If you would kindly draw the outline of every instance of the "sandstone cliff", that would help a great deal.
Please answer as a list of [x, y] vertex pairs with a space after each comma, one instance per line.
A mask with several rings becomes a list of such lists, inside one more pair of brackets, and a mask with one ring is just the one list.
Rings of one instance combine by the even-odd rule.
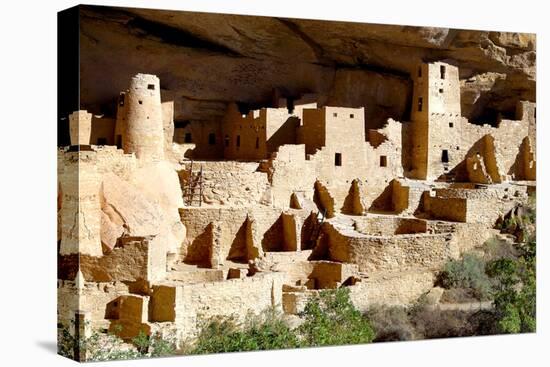
[[126, 87], [127, 81], [134, 73], [145, 72], [158, 75], [162, 81], [163, 100], [174, 99], [176, 120], [212, 120], [222, 117], [228, 102], [237, 101], [248, 107], [265, 106], [271, 102], [274, 88], [278, 88], [283, 96], [296, 97], [303, 93], [318, 93], [321, 103], [352, 107], [367, 106], [366, 115], [370, 127], [380, 127], [388, 116], [402, 121], [408, 119], [411, 85], [410, 76], [419, 61], [443, 60], [459, 65], [462, 84], [462, 109], [466, 117], [479, 122], [494, 120], [499, 113], [512, 117], [517, 100], [535, 101], [535, 35], [528, 34], [404, 26], [393, 26], [311, 20], [180, 12], [141, 9], [81, 6], [81, 89], [82, 107], [94, 112], [113, 113], [113, 98]]

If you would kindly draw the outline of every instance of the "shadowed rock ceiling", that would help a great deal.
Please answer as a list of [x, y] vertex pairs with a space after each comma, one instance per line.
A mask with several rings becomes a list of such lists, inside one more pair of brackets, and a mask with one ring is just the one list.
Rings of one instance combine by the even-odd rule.
[[114, 101], [119, 91], [127, 88], [130, 77], [139, 72], [155, 74], [160, 76], [163, 100], [174, 100], [176, 120], [211, 120], [221, 118], [229, 101], [235, 101], [251, 108], [271, 105], [274, 88], [285, 96], [296, 97], [304, 93], [317, 93], [322, 104], [357, 107], [366, 106], [367, 125], [378, 128], [389, 116], [402, 121], [407, 120], [412, 83], [409, 75], [420, 61], [445, 60], [460, 67], [463, 115], [475, 121], [492, 120], [499, 113], [513, 116], [515, 104], [520, 99], [535, 101], [535, 35], [528, 34], [461, 30], [457, 29], [367, 24], [296, 19], [89, 6], [81, 6], [81, 107], [97, 113], [114, 114]]

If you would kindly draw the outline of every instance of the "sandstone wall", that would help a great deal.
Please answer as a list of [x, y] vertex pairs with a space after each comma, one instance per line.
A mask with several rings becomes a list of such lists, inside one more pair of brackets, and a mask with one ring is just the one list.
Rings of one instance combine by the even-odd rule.
[[[214, 317], [235, 317], [237, 322], [243, 321], [247, 314], [259, 314], [263, 311], [270, 308], [281, 309], [282, 305], [282, 288], [284, 273], [260, 273], [253, 276], [240, 279], [232, 279], [221, 282], [179, 285], [175, 286], [175, 307], [174, 320], [179, 333], [182, 337], [196, 335], [200, 325]], [[157, 295], [153, 292], [152, 302], [156, 302]]]
[[85, 312], [90, 312], [91, 318], [92, 328], [107, 328], [109, 323], [106, 319], [106, 305], [121, 295], [129, 294], [129, 289], [127, 285], [120, 281], [108, 282], [85, 282], [80, 290], [73, 280], [58, 280], [57, 284], [58, 322], [63, 324], [65, 327], [69, 327], [74, 319], [74, 314], [76, 310], [81, 310]]
[[450, 256], [450, 241], [452, 237], [450, 234], [411, 234], [387, 236], [371, 236], [363, 235], [357, 232], [353, 233], [345, 230], [339, 230], [329, 223], [325, 223], [322, 228], [328, 237], [328, 251], [330, 260], [339, 261], [357, 264], [360, 271], [368, 273], [415, 270], [421, 269], [434, 270], [443, 264]]
[[[189, 152], [185, 154], [185, 158], [199, 159], [223, 159], [223, 154], [225, 141], [221, 126], [221, 121], [199, 120], [186, 121], [178, 122], [175, 128], [174, 135], [174, 142], [183, 146], [193, 144]], [[212, 134], [214, 138], [212, 142], [211, 138]], [[190, 141], [186, 141], [186, 135]]]
[[[258, 172], [259, 163], [253, 162], [223, 161], [193, 161], [193, 173], [197, 174], [202, 166], [203, 182], [203, 201], [202, 205], [229, 205], [239, 207], [254, 205], [258, 205], [262, 201], [269, 203], [271, 198], [267, 173]], [[186, 163], [179, 172], [179, 176], [182, 187], [185, 190], [188, 185], [190, 163]], [[197, 186], [195, 200], [198, 196], [199, 192], [199, 187]], [[192, 205], [198, 205], [196, 199]]]
[[103, 117], [99, 118], [93, 115], [92, 120], [92, 127], [91, 132], [90, 143], [96, 145], [116, 145], [115, 138], [115, 127], [116, 119], [112, 118]]

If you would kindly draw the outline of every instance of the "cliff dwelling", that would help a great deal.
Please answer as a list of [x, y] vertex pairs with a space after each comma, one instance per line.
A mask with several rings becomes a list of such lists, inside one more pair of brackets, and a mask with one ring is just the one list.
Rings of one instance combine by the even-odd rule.
[[[59, 324], [69, 324], [78, 310], [93, 327], [114, 330], [123, 325], [120, 336], [127, 341], [141, 332], [173, 330], [181, 340], [197, 334], [197, 323], [202, 317], [233, 316], [240, 318], [273, 307], [288, 315], [299, 315], [309, 297], [325, 289], [348, 288], [355, 307], [364, 311], [374, 304], [406, 305], [433, 288], [437, 271], [448, 261], [479, 245], [497, 233], [494, 225], [536, 190], [535, 103], [528, 98], [514, 101], [514, 114], [483, 124], [476, 121], [481, 114], [463, 110], [464, 84], [460, 63], [451, 57], [409, 64], [410, 73], [391, 80], [392, 85], [362, 103], [341, 103], [316, 90], [287, 93], [283, 86], [274, 87], [264, 100], [245, 105], [236, 93], [235, 100], [197, 104], [198, 95], [174, 96], [174, 76], [165, 86], [162, 74], [142, 68], [125, 79], [126, 86], [108, 90], [115, 109], [101, 117], [91, 101], [89, 109], [68, 112], [70, 143], [62, 140], [58, 149], [58, 262]], [[98, 32], [97, 24], [84, 22], [83, 28]], [[401, 84], [410, 86], [409, 93], [400, 93]], [[337, 88], [354, 88], [349, 81]], [[254, 71], [243, 70], [254, 81]], [[86, 89], [84, 96], [98, 92]]]

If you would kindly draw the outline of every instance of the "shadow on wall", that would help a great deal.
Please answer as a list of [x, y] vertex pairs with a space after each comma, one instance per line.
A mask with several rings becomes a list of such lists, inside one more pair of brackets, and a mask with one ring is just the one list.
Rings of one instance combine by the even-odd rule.
[[534, 161], [533, 156], [532, 148], [528, 137], [526, 136], [523, 140], [521, 144], [517, 155], [513, 164], [510, 168], [507, 174], [512, 176], [518, 180], [536, 180], [536, 169]]
[[317, 180], [314, 185], [314, 193], [313, 200], [316, 205], [318, 209], [321, 213], [326, 213], [326, 218], [330, 218], [334, 217], [335, 213], [335, 207], [334, 209], [335, 204], [334, 199], [330, 194], [328, 190], [321, 182]]
[[237, 232], [233, 241], [231, 245], [227, 259], [228, 260], [239, 263], [247, 263], [249, 258], [248, 252], [247, 239], [247, 234], [249, 226], [247, 218], [243, 223]]
[[213, 241], [213, 225], [209, 224], [201, 234], [194, 239], [192, 243], [188, 246], [187, 251], [184, 258], [184, 262], [191, 265], [197, 265], [198, 267], [209, 268], [211, 267], [211, 248]]
[[393, 186], [391, 182], [379, 196], [375, 198], [368, 210], [374, 212], [393, 212], [394, 210], [392, 200], [393, 190]]
[[351, 184], [349, 192], [344, 201], [344, 203], [341, 209], [341, 213], [352, 215], [363, 215], [366, 211], [366, 204], [362, 196], [362, 191], [359, 179], [354, 179]]
[[437, 180], [448, 180], [450, 176], [456, 182], [471, 182], [467, 168], [467, 159], [478, 154], [483, 158], [488, 173], [494, 183], [502, 182], [498, 170], [497, 162], [495, 154], [494, 138], [488, 134], [482, 137], [477, 141], [472, 146], [465, 155], [463, 160], [448, 172], [438, 177]]
[[267, 141], [267, 149], [269, 153], [277, 151], [278, 147], [285, 144], [296, 144], [297, 140], [296, 135], [297, 129], [300, 124], [300, 119], [297, 117], [289, 117], [277, 130]]
[[285, 249], [283, 230], [283, 221], [281, 215], [271, 226], [264, 234], [262, 241], [262, 248], [264, 252], [284, 251]]

